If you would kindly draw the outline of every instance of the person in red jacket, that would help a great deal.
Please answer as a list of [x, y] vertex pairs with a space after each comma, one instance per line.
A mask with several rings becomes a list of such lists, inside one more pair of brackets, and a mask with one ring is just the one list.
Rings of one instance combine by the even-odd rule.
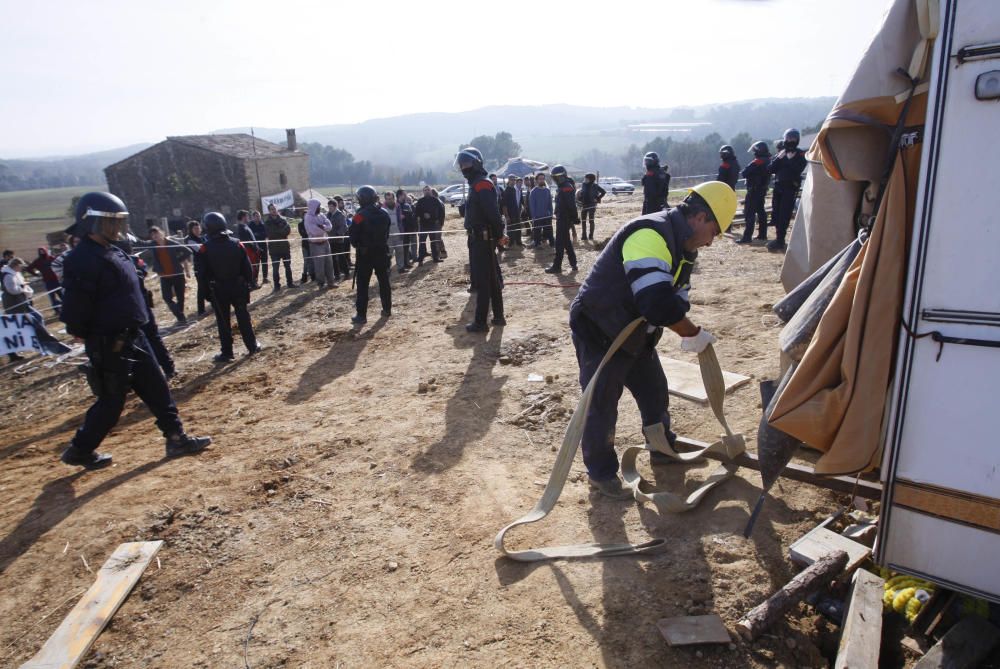
[[62, 292], [61, 283], [58, 277], [52, 268], [52, 262], [54, 258], [46, 247], [38, 247], [38, 255], [24, 270], [33, 275], [41, 274], [51, 304], [57, 315], [59, 314], [62, 302], [61, 296]]

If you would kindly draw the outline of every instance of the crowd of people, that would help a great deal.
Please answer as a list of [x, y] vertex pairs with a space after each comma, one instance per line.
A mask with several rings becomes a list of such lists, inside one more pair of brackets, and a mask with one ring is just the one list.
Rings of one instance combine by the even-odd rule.
[[[166, 439], [167, 457], [197, 453], [212, 440], [185, 434], [166, 381], [176, 372], [153, 316], [151, 293], [143, 283], [150, 269], [157, 274], [164, 302], [180, 326], [186, 324], [185, 296], [188, 278], [195, 278], [198, 314], [215, 313], [220, 345], [216, 363], [234, 361], [232, 314], [249, 356], [261, 351], [249, 312], [251, 292], [271, 282], [275, 291], [311, 283], [324, 292], [352, 277], [356, 288], [354, 326], [366, 324], [371, 276], [377, 279], [382, 319], [392, 316], [391, 271], [404, 274], [429, 258], [435, 263], [447, 260], [444, 235], [445, 208], [436, 190], [427, 185], [415, 200], [403, 189], [378, 193], [372, 186], [360, 187], [351, 206], [341, 197], [308, 200], [304, 210], [292, 209], [302, 251], [303, 269], [296, 285], [291, 261], [292, 222], [271, 204], [266, 213], [239, 209], [231, 226], [219, 211], [188, 222], [181, 238], [151, 226], [148, 241], [140, 242], [129, 234], [127, 205], [110, 193], [89, 193], [79, 200], [66, 251], [41, 249], [31, 265], [5, 251], [2, 274], [4, 312], [29, 314], [43, 346], [53, 353], [69, 350], [48, 333], [21, 272], [39, 272], [67, 333], [85, 342], [88, 380], [97, 399], [62, 458], [65, 463], [95, 469], [110, 464], [110, 457], [95, 450], [119, 418], [128, 390], [134, 390], [153, 412]], [[695, 185], [675, 208], [668, 205], [670, 175], [654, 152], [644, 156], [643, 214], [618, 229], [602, 248], [570, 309], [570, 327], [580, 366], [580, 381], [585, 386], [624, 327], [638, 317], [648, 322], [613, 356], [596, 392], [607, 399], [589, 413], [583, 439], [584, 460], [594, 489], [613, 498], [623, 496], [612, 441], [618, 396], [627, 386], [636, 398], [650, 443], [669, 457], [673, 442], [666, 405], [666, 382], [653, 350], [664, 326], [681, 336], [683, 349], [698, 353], [714, 341], [713, 336], [687, 319], [689, 278], [698, 251], [728, 230], [737, 206], [736, 183], [741, 175], [747, 182], [745, 242], [758, 224], [759, 238], [767, 238], [764, 200], [772, 174], [776, 178], [772, 220], [782, 246], [804, 163], [797, 130], [787, 131], [776, 156], [770, 157], [766, 141], [753, 144], [754, 160], [741, 171], [732, 146], [721, 147], [718, 180]], [[475, 334], [506, 325], [500, 258], [511, 246], [555, 250], [546, 273], [561, 274], [564, 258], [573, 272], [579, 270], [573, 243], [580, 224], [582, 240], [595, 239], [595, 211], [606, 194], [593, 173], [586, 174], [580, 189], [562, 164], [545, 173], [508, 177], [503, 185], [484, 168], [483, 156], [475, 147], [460, 150], [454, 163], [467, 182], [467, 194], [460, 208], [468, 245], [470, 292], [476, 293], [474, 315], [465, 330]]]

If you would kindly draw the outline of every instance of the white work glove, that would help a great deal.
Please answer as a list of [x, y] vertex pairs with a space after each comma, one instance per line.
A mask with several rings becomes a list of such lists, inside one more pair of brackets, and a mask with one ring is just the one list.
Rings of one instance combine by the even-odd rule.
[[702, 352], [711, 344], [715, 343], [717, 340], [712, 334], [703, 328], [700, 328], [698, 333], [692, 337], [683, 337], [681, 340], [681, 350], [698, 354]]

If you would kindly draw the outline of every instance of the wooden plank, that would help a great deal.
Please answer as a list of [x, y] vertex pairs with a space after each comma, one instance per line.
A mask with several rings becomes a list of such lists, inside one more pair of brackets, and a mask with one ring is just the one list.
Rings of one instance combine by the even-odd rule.
[[731, 642], [730, 636], [721, 618], [715, 614], [695, 616], [684, 616], [660, 619], [657, 623], [659, 630], [670, 646], [679, 646], [699, 644], [727, 644]]
[[884, 579], [866, 570], [857, 570], [854, 575], [848, 599], [848, 604], [834, 669], [878, 669], [878, 662], [881, 643]]
[[893, 504], [948, 520], [952, 520], [990, 531], [1000, 532], [1000, 499], [973, 494], [963, 491], [907, 481], [897, 481], [894, 485]]
[[[881, 500], [882, 487], [878, 481], [870, 481], [863, 478], [859, 479], [855, 491], [855, 477], [837, 476], [833, 477], [816, 475], [812, 468], [792, 463], [789, 463], [782, 472], [781, 477], [807, 483], [842, 493], [853, 493], [858, 497], [873, 500]], [[745, 452], [736, 457], [733, 461], [740, 466], [759, 471], [760, 465], [756, 454]], [[692, 450], [705, 447], [708, 443], [679, 436], [676, 441], [678, 446]], [[705, 453], [706, 457], [718, 460], [724, 459], [720, 454], [712, 453]]]
[[816, 527], [793, 543], [789, 549], [791, 560], [799, 564], [809, 565], [829, 553], [840, 550], [846, 552], [849, 557], [846, 571], [850, 572], [858, 567], [863, 561], [869, 557], [871, 552], [869, 548], [824, 527]]
[[[660, 360], [668, 381], [669, 393], [676, 396], [703, 404], [708, 404], [707, 392], [704, 386], [699, 365], [673, 359], [661, 355]], [[723, 380], [725, 384], [727, 393], [749, 382], [750, 377], [730, 372], [723, 371]]]
[[987, 656], [1000, 640], [1000, 629], [981, 618], [973, 615], [958, 622], [914, 665], [912, 669], [971, 669], [978, 666]]
[[148, 565], [163, 545], [163, 541], [133, 542], [121, 544], [102, 566], [93, 584], [33, 658], [21, 665], [21, 669], [71, 669], [77, 665], [87, 652], [126, 598]]

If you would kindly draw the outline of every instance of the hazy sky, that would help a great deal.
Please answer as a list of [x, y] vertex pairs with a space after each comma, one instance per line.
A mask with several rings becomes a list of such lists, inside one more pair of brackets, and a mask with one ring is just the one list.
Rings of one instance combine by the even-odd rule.
[[838, 95], [879, 24], [891, 0], [708, 0], [489, 2], [325, 2], [297, 0], [88, 0], [0, 0], [0, 83], [0, 158], [88, 151], [235, 126], [296, 127], [350, 122], [421, 111], [461, 111], [489, 105], [565, 103], [601, 106], [665, 107], [767, 97]]

